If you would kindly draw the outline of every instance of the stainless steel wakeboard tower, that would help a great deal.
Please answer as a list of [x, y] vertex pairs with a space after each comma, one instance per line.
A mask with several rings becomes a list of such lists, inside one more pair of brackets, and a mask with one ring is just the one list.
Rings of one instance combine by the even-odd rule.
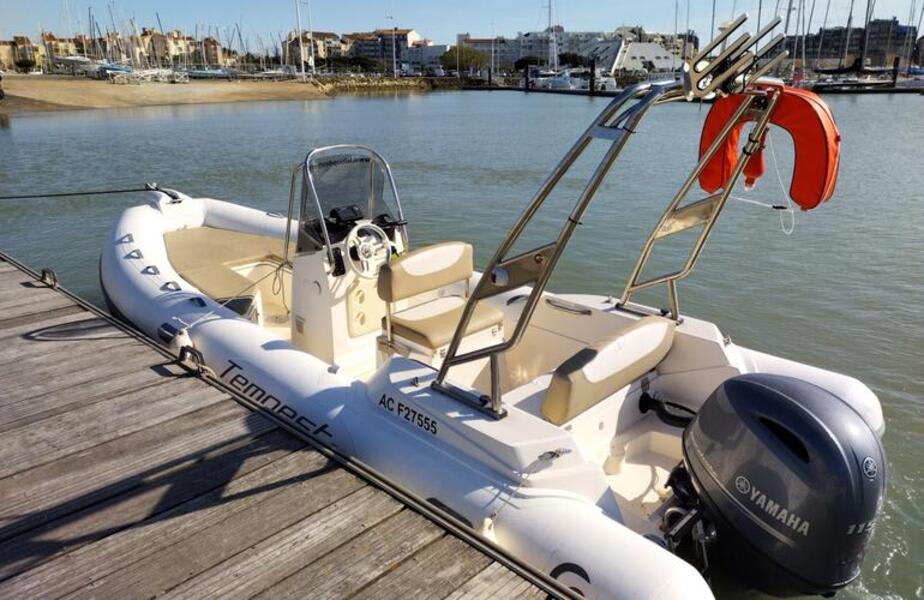
[[[433, 387], [476, 409], [496, 418], [502, 418], [507, 412], [502, 408], [498, 356], [520, 342], [559, 259], [602, 182], [643, 118], [653, 106], [681, 100], [692, 101], [740, 93], [746, 97], [700, 159], [670, 203], [647, 239], [617, 306], [622, 309], [647, 314], [651, 311], [630, 303], [632, 293], [664, 283], [667, 287], [671, 319], [680, 320], [676, 283], [691, 272], [710, 233], [731, 192], [753, 153], [760, 148], [780, 93], [774, 90], [755, 87], [756, 81], [775, 68], [788, 54], [784, 51], [771, 58], [770, 54], [785, 37], [779, 33], [758, 49], [758, 45], [782, 20], [778, 17], [754, 34], [744, 32], [732, 42], [727, 41], [748, 19], [742, 14], [694, 57], [682, 64], [682, 79], [673, 81], [636, 84], [614, 98], [578, 139], [541, 186], [494, 254], [469, 297]], [[532, 219], [563, 177], [595, 139], [611, 143], [591, 175], [554, 241], [514, 256], [507, 256]], [[500, 343], [460, 354], [459, 348], [477, 304], [487, 298], [527, 285], [532, 288], [511, 336]], [[741, 119], [746, 116], [754, 121], [731, 175], [723, 189], [713, 195], [681, 205], [709, 160], [715, 155]], [[640, 281], [640, 275], [657, 241], [695, 227], [701, 230], [683, 267], [676, 271]], [[445, 381], [451, 367], [488, 357], [491, 376], [491, 395], [477, 395]]]

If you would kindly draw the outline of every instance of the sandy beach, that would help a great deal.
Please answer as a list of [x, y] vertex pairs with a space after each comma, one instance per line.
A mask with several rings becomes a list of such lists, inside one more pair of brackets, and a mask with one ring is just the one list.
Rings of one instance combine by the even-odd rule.
[[5, 74], [3, 82], [6, 98], [0, 102], [0, 114], [77, 109], [117, 108], [164, 105], [279, 100], [299, 100], [322, 99], [338, 93], [348, 93], [369, 90], [424, 90], [430, 87], [425, 81], [418, 79], [381, 80], [343, 79], [324, 82], [220, 80], [197, 81], [181, 84], [159, 83], [146, 83], [139, 85], [117, 85], [102, 81], [63, 76]]

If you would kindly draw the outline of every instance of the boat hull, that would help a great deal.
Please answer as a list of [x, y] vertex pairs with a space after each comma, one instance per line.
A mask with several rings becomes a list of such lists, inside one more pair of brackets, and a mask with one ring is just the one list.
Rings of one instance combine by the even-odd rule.
[[[367, 381], [355, 380], [209, 298], [175, 271], [168, 257], [163, 235], [182, 228], [211, 227], [284, 239], [288, 222], [284, 217], [221, 201], [152, 192], [148, 204], [127, 209], [114, 224], [100, 258], [100, 276], [105, 295], [115, 310], [140, 330], [178, 351], [182, 345], [194, 347], [214, 375], [254, 406], [287, 423], [291, 429], [363, 462], [403, 488], [444, 509], [521, 560], [551, 575], [589, 598], [712, 598], [711, 590], [696, 569], [651, 540], [625, 526], [601, 472], [582, 459], [580, 449], [569, 447], [569, 435], [548, 423], [542, 447], [525, 444], [512, 450], [492, 445], [495, 434], [505, 427], [517, 427], [517, 415], [495, 422], [432, 390], [428, 384], [436, 372], [421, 363], [398, 357], [390, 359]], [[877, 400], [863, 397], [863, 389], [851, 389], [854, 380], [818, 369], [817, 373], [854, 394], [861, 412], [875, 430], [883, 429]], [[530, 472], [523, 457], [554, 449], [565, 449], [550, 472]], [[744, 350], [743, 368], [789, 369], [793, 362]], [[607, 301], [599, 296], [571, 296], [576, 302], [601, 306]]]

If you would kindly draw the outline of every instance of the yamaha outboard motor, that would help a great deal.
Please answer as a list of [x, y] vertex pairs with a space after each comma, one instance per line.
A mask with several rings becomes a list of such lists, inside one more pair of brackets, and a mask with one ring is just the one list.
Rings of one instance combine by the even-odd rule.
[[715, 527], [715, 545], [732, 572], [742, 575], [751, 586], [776, 595], [815, 594], [830, 595], [857, 577], [885, 492], [885, 458], [879, 439], [855, 410], [826, 390], [800, 379], [766, 374], [751, 374], [730, 378], [716, 389], [683, 433], [684, 464], [689, 473], [705, 519]]

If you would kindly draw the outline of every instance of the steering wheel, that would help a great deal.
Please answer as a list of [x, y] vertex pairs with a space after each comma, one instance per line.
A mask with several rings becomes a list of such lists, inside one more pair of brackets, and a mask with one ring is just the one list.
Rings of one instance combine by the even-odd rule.
[[[362, 278], [373, 279], [377, 277], [381, 266], [387, 263], [391, 257], [391, 242], [384, 230], [378, 226], [371, 223], [356, 225], [350, 232], [346, 239], [347, 259], [351, 268]], [[354, 259], [354, 249], [356, 257]]]

